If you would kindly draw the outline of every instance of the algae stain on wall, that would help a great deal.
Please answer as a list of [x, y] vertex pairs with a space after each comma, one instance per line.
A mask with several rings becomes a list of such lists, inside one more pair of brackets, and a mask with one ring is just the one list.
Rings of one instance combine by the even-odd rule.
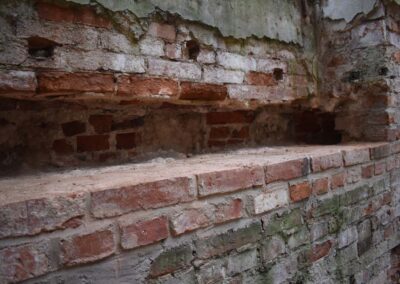
[[[261, 38], [265, 37], [291, 43], [302, 44], [303, 40], [301, 30], [302, 22], [300, 9], [296, 1], [290, 0], [180, 0], [93, 0], [108, 9], [114, 11], [119, 11], [128, 10], [140, 17], [145, 17], [158, 9], [178, 15], [185, 19], [200, 22], [219, 29], [223, 36], [232, 36], [236, 38], [245, 38], [253, 36]], [[82, 4], [88, 4], [91, 0], [67, 0], [69, 1]]]

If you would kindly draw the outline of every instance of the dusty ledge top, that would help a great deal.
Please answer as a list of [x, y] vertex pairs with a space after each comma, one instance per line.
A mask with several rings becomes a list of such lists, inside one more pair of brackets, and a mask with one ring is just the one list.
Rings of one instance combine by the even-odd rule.
[[156, 159], [148, 162], [88, 169], [81, 169], [52, 173], [46, 173], [14, 177], [8, 177], [0, 179], [0, 205], [23, 201], [29, 199], [50, 197], [68, 193], [85, 192], [91, 192], [130, 186], [172, 178], [194, 176], [198, 174], [250, 167], [265, 166], [301, 158], [308, 158], [361, 149], [369, 149], [390, 144], [386, 143], [353, 143], [347, 144], [324, 146], [314, 145], [310, 146], [270, 147], [250, 148], [221, 153], [200, 155], [185, 159]]

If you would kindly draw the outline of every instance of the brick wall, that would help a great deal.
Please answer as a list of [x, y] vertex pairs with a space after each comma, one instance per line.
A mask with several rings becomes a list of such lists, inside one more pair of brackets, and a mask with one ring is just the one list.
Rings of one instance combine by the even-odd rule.
[[[226, 38], [220, 35], [219, 31], [204, 24], [187, 21], [167, 13], [160, 13], [137, 21], [127, 12], [111, 12], [99, 5], [83, 6], [61, 1], [12, 1], [1, 5], [2, 47], [0, 54], [0, 129], [1, 167], [5, 170], [51, 167], [65, 167], [98, 163], [127, 161], [140, 156], [156, 156], [160, 151], [187, 154], [245, 145], [288, 143], [291, 131], [289, 123], [291, 111], [280, 106], [307, 100], [316, 93], [311, 71], [309, 47], [254, 38], [242, 39]], [[261, 117], [262, 112], [269, 112]]]
[[[26, 283], [80, 283], [84, 281], [100, 283], [207, 283], [224, 281], [228, 283], [319, 283], [323, 281], [337, 283], [381, 283], [396, 275], [396, 267], [390, 263], [397, 261], [392, 249], [399, 245], [399, 194], [400, 160], [398, 144], [365, 144], [361, 145], [275, 149], [275, 156], [262, 154], [265, 149], [227, 154], [221, 158], [219, 154], [195, 157], [187, 160], [136, 164], [134, 172], [131, 165], [103, 169], [30, 176], [0, 181], [1, 193], [5, 196], [0, 206], [0, 278], [3, 284], [31, 279]], [[16, 186], [22, 194], [9, 195]], [[66, 193], [59, 188], [71, 188]]]
[[399, 48], [400, 33], [398, 28], [399, 14], [399, 7], [389, 1], [378, 1], [372, 10], [367, 13], [361, 13], [350, 20], [339, 19], [335, 21], [322, 14], [319, 29], [320, 39], [319, 46], [321, 85], [321, 97], [324, 101], [320, 106], [336, 113], [336, 129], [341, 132], [344, 140], [350, 141], [354, 140], [371, 141], [393, 141], [399, 139], [399, 129], [397, 117], [397, 104], [399, 77], [398, 62], [396, 62], [396, 54]]
[[114, 106], [106, 103], [92, 102], [90, 109], [79, 103], [53, 101], [49, 102], [30, 102], [5, 99], [0, 112], [0, 132], [2, 137], [1, 165], [3, 174], [18, 171], [26, 171], [24, 165], [31, 168], [68, 167], [80, 165], [98, 165], [129, 161], [135, 161], [162, 156], [180, 157], [198, 153], [218, 151], [222, 149], [269, 144], [288, 143], [294, 136], [291, 126], [293, 119], [291, 110], [283, 108], [279, 110], [268, 108], [260, 108], [256, 110], [237, 110], [212, 108], [184, 107], [171, 104], [140, 106], [131, 103]]

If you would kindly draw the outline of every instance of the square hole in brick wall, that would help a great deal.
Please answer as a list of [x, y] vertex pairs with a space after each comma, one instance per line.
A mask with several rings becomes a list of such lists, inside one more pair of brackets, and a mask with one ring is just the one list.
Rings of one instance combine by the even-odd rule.
[[316, 111], [308, 111], [296, 112], [293, 114], [292, 127], [293, 136], [296, 143], [317, 144], [328, 145], [337, 144], [341, 142], [342, 138], [341, 133], [335, 129], [335, 114], [331, 113]]

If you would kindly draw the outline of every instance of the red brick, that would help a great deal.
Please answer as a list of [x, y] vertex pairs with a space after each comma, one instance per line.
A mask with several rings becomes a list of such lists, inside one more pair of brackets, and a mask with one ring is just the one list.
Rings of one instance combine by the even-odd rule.
[[181, 82], [181, 92], [180, 99], [187, 100], [224, 100], [227, 96], [227, 90], [226, 86], [222, 85], [210, 84], [197, 83], [187, 82]]
[[240, 130], [236, 130], [236, 129], [232, 132], [232, 136], [231, 137], [235, 139], [248, 139], [250, 136], [250, 130], [248, 126], [244, 126], [246, 127], [242, 127]]
[[384, 144], [379, 146], [373, 147], [370, 149], [371, 153], [371, 159], [375, 159], [375, 160], [384, 158], [390, 156], [391, 152], [391, 145], [389, 144]]
[[92, 93], [96, 93], [109, 94], [114, 92], [114, 78], [112, 74], [86, 73], [75, 73], [53, 72], [47, 72], [38, 74], [38, 94], [72, 94], [89, 92]]
[[120, 225], [121, 231], [121, 244], [122, 248], [126, 249], [130, 249], [151, 244], [165, 239], [169, 236], [168, 225], [168, 220], [166, 216], [163, 216], [152, 219], [138, 222], [132, 224], [125, 225], [127, 224]]
[[322, 178], [314, 180], [312, 186], [312, 191], [314, 194], [321, 195], [327, 193], [329, 188], [329, 180], [326, 176], [326, 178]]
[[92, 200], [91, 204], [92, 206], [91, 210], [93, 215], [98, 218], [108, 217], [120, 215], [125, 213], [142, 209], [150, 209], [163, 207], [179, 203], [186, 202], [193, 200], [195, 196], [193, 181], [190, 178], [184, 177], [168, 179], [117, 188], [94, 192], [91, 193]]
[[52, 231], [69, 227], [68, 221], [83, 216], [85, 207], [83, 194], [72, 194], [65, 196], [61, 196], [54, 198], [47, 198], [35, 199], [8, 204], [0, 207], [0, 238], [33, 235], [40, 234], [38, 233]]
[[178, 82], [170, 79], [154, 78], [149, 78], [138, 76], [133, 75], [131, 76], [122, 76], [118, 78], [118, 88], [117, 95], [120, 96], [154, 97], [174, 97], [178, 96], [179, 90]]
[[346, 173], [344, 172], [340, 173], [339, 173], [332, 176], [331, 181], [331, 189], [334, 190], [344, 186], [345, 185], [346, 177]]
[[82, 6], [76, 7], [61, 6], [53, 4], [42, 2], [37, 3], [37, 10], [40, 18], [48, 21], [63, 22], [67, 22], [75, 24], [82, 24], [102, 28], [111, 28], [112, 24], [110, 20], [104, 17], [97, 14], [95, 10], [89, 7]]
[[61, 263], [66, 266], [70, 266], [92, 262], [102, 259], [111, 255], [115, 252], [115, 248], [114, 235], [111, 229], [103, 229], [87, 234], [75, 235], [68, 238], [60, 240], [61, 254]]
[[276, 181], [283, 180], [288, 180], [300, 177], [308, 174], [309, 170], [309, 162], [307, 158], [303, 158], [305, 159], [301, 159], [279, 162], [279, 163], [267, 165], [265, 168], [266, 176], [266, 182], [269, 183]]
[[310, 254], [309, 259], [312, 262], [314, 262], [328, 255], [329, 254], [332, 247], [332, 241], [329, 240], [325, 242], [320, 244], [314, 245]]
[[109, 136], [107, 135], [89, 135], [87, 136], [78, 136], [77, 139], [77, 151], [80, 152], [88, 152], [97, 151], [108, 150], [109, 148]]
[[226, 124], [245, 123], [250, 123], [252, 122], [254, 118], [254, 114], [253, 112], [245, 111], [234, 111], [230, 112], [215, 112], [207, 113], [207, 124], [211, 125], [220, 124]]
[[0, 71], [0, 93], [14, 93], [27, 92], [33, 95], [36, 91], [37, 83], [35, 73], [27, 71]]
[[255, 85], [274, 86], [278, 84], [278, 83], [274, 78], [274, 77], [272, 73], [266, 74], [267, 73], [254, 72], [252, 71], [248, 73], [246, 77], [246, 81], [248, 84]]
[[111, 115], [91, 115], [89, 118], [89, 122], [97, 134], [101, 134], [106, 133], [111, 131], [112, 122], [113, 120], [113, 116]]
[[264, 173], [261, 167], [256, 167], [254, 168], [240, 168], [200, 174], [198, 176], [198, 188], [200, 196], [206, 196], [215, 194], [219, 194], [227, 192], [231, 192], [245, 189], [257, 186], [263, 185], [264, 181]]
[[237, 198], [232, 200], [228, 202], [222, 203], [216, 205], [216, 209], [214, 214], [215, 216], [215, 223], [222, 223], [241, 218], [243, 215], [243, 202], [241, 199]]
[[52, 148], [55, 153], [59, 155], [68, 155], [73, 153], [74, 152], [74, 148], [73, 147], [67, 140], [63, 139], [58, 139], [60, 140], [55, 140], [53, 143]]
[[84, 122], [78, 121], [72, 121], [70, 122], [64, 123], [61, 125], [63, 132], [64, 135], [68, 137], [72, 136], [86, 132], [86, 125]]
[[134, 133], [121, 133], [116, 135], [116, 139], [117, 145], [116, 144], [117, 149], [131, 149], [135, 147], [136, 147], [136, 133], [132, 132]]
[[364, 166], [362, 168], [362, 178], [370, 178], [374, 176], [374, 174], [375, 168], [373, 164], [372, 165]]
[[382, 175], [385, 171], [386, 166], [386, 162], [384, 160], [383, 162], [375, 163], [375, 175]]
[[351, 149], [353, 150], [349, 150], [343, 151], [344, 165], [346, 166], [350, 166], [359, 164], [367, 162], [370, 160], [370, 153], [369, 149]]
[[44, 243], [38, 244], [30, 244], [14, 247], [8, 247], [0, 250], [0, 278], [3, 283], [14, 283], [43, 275], [55, 269], [53, 264], [52, 266], [48, 246]]
[[209, 139], [213, 140], [214, 139], [225, 139], [229, 137], [230, 135], [231, 129], [228, 127], [214, 127], [210, 129]]
[[148, 32], [150, 36], [158, 37], [163, 39], [169, 42], [174, 42], [176, 38], [176, 31], [175, 27], [171, 25], [154, 22], [150, 24]]
[[311, 194], [311, 187], [309, 182], [307, 181], [304, 182], [292, 185], [289, 187], [289, 191], [290, 197], [293, 202], [298, 202], [308, 198]]
[[311, 163], [312, 171], [315, 172], [319, 172], [327, 170], [333, 168], [337, 168], [342, 166], [343, 164], [343, 158], [341, 153], [333, 153], [335, 154], [330, 154], [321, 156], [313, 157], [311, 159]]
[[199, 229], [205, 227], [209, 226], [212, 222], [212, 216], [213, 212], [210, 208], [206, 206], [202, 206], [202, 208], [190, 208], [184, 209], [171, 218], [171, 227], [173, 235], [176, 236]]

